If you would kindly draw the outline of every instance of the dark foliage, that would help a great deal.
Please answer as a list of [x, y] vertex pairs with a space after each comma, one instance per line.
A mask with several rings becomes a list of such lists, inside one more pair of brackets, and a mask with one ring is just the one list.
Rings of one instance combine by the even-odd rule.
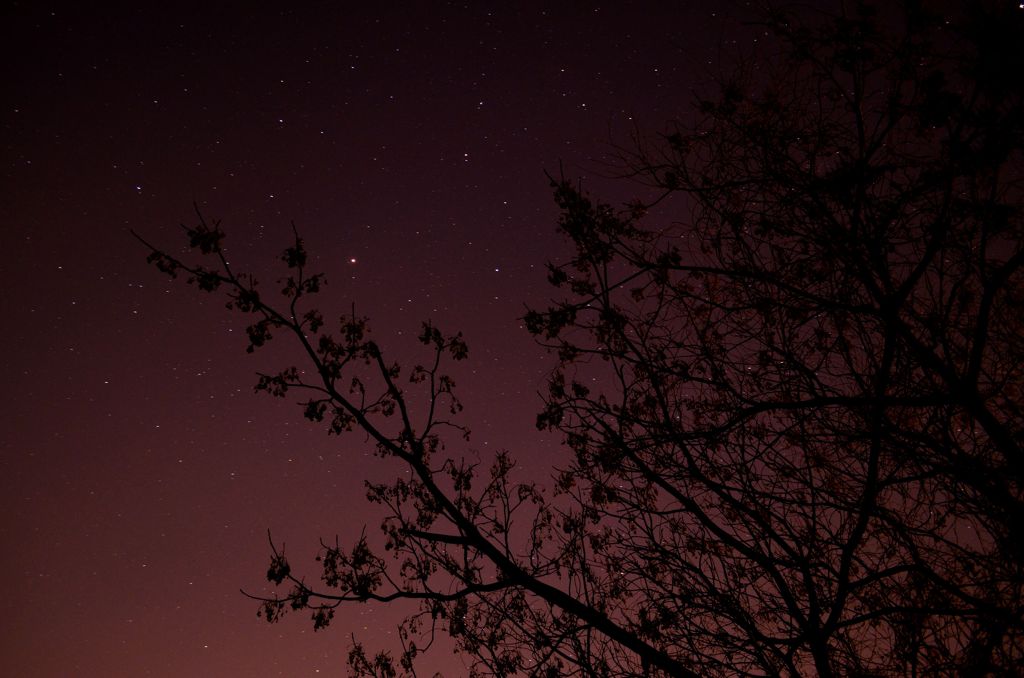
[[269, 306], [252, 278], [234, 273], [222, 253], [223, 232], [203, 222], [187, 232], [191, 245], [218, 262], [204, 269], [154, 249], [149, 259], [168, 274], [184, 272], [203, 289], [227, 288], [231, 306], [252, 316], [249, 351], [283, 331], [300, 344], [307, 369], [260, 376], [258, 388], [280, 398], [301, 390], [305, 416], [337, 433], [357, 428], [369, 436], [381, 456], [410, 471], [388, 484], [368, 484], [368, 499], [384, 506], [384, 553], [375, 552], [363, 534], [351, 546], [323, 543], [317, 585], [295, 575], [285, 556], [274, 547], [268, 579], [287, 587], [279, 598], [261, 601], [261, 614], [276, 622], [288, 609], [305, 610], [320, 629], [345, 601], [417, 599], [422, 607], [401, 629], [402, 647], [371, 657], [354, 641], [349, 664], [358, 676], [411, 675], [422, 639], [445, 630], [479, 675], [975, 675], [1019, 673], [1024, 661], [1024, 411], [1024, 260], [1021, 180], [1023, 139], [1021, 13], [1013, 4], [976, 3], [947, 23], [913, 6], [881, 18], [864, 5], [834, 16], [771, 15], [766, 22], [782, 51], [698, 101], [696, 121], [635, 145], [625, 159], [632, 175], [658, 190], [660, 200], [613, 210], [562, 179], [553, 182], [564, 234], [576, 245], [573, 260], [549, 267], [549, 279], [566, 297], [549, 309], [529, 312], [525, 324], [559, 356], [537, 424], [563, 435], [567, 454], [554, 479], [554, 494], [514, 479], [512, 458], [501, 453], [485, 468], [448, 455], [443, 447], [465, 435], [446, 361], [468, 358], [465, 342], [426, 323], [420, 336], [430, 359], [408, 370], [387, 362], [354, 312], [332, 327], [303, 303], [323, 282], [307, 273], [302, 239], [286, 250], [285, 306]]

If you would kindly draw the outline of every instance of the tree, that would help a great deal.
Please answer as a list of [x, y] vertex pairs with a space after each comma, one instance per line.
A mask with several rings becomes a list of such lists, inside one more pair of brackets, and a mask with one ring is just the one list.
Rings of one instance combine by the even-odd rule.
[[549, 265], [549, 279], [565, 298], [525, 317], [528, 329], [558, 355], [537, 426], [560, 433], [568, 453], [548, 495], [539, 484], [516, 481], [511, 456], [499, 453], [486, 468], [449, 455], [445, 448], [466, 435], [446, 361], [468, 358], [464, 340], [425, 323], [420, 337], [431, 358], [409, 370], [389, 362], [353, 311], [332, 334], [306, 302], [323, 281], [306, 270], [306, 253], [299, 235], [281, 257], [289, 268], [280, 308], [260, 293], [254, 278], [234, 272], [224, 255], [222, 229], [202, 219], [187, 231], [191, 246], [216, 263], [204, 267], [151, 247], [150, 262], [209, 291], [226, 287], [230, 306], [251, 316], [250, 352], [282, 331], [298, 341], [307, 369], [260, 375], [258, 388], [278, 397], [302, 392], [304, 415], [338, 434], [357, 428], [372, 438], [379, 455], [411, 471], [386, 484], [367, 484], [368, 499], [385, 507], [382, 555], [363, 534], [350, 546], [322, 543], [319, 585], [307, 584], [273, 543], [268, 579], [286, 587], [280, 596], [261, 600], [260, 614], [275, 623], [287, 610], [307, 610], [318, 629], [328, 625], [336, 607], [349, 601], [415, 599], [422, 609], [403, 625], [401, 654], [370, 657], [355, 643], [349, 664], [358, 675], [411, 674], [424, 624], [445, 630], [481, 675], [887, 675], [1016, 673], [1024, 666], [1024, 395], [1024, 224], [1020, 210], [1024, 109], [1019, 76], [1022, 13], [979, 2], [946, 24], [909, 2], [899, 16], [876, 16], [869, 5], [820, 17], [773, 12], [765, 21], [783, 47], [766, 68], [742, 69], [697, 103], [695, 121], [636, 144], [624, 157], [630, 174], [656, 189], [656, 199], [617, 209], [592, 199], [564, 177], [551, 181], [562, 215], [559, 226], [576, 248], [571, 261]]

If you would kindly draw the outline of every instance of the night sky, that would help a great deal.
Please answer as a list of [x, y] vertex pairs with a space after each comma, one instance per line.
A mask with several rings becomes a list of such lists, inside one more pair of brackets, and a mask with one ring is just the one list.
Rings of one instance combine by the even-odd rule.
[[[264, 593], [270, 528], [297, 568], [314, 578], [318, 537], [350, 543], [365, 524], [374, 531], [381, 515], [364, 502], [363, 479], [386, 477], [400, 467], [373, 457], [363, 436], [332, 438], [302, 418], [299, 406], [253, 393], [254, 372], [286, 367], [294, 354], [283, 338], [252, 356], [245, 354], [244, 317], [148, 266], [131, 229], [176, 253], [183, 241], [179, 223], [194, 223], [193, 201], [225, 226], [231, 263], [273, 284], [293, 220], [329, 285], [319, 304], [329, 318], [350, 310], [370, 316], [374, 335], [389, 356], [408, 366], [421, 356], [415, 336], [423, 319], [466, 334], [471, 356], [455, 373], [473, 439], [451, 453], [488, 461], [497, 448], [513, 451], [524, 477], [543, 479], [562, 454], [556, 439], [533, 428], [544, 376], [555, 363], [520, 326], [525, 304], [542, 305], [548, 296], [543, 263], [565, 256], [545, 171], [583, 178], [586, 186], [616, 202], [642, 194], [642, 188], [611, 178], [615, 144], [628, 145], [634, 127], [651, 134], [686, 108], [727, 53], [749, 47], [757, 31], [734, 32], [717, 2], [614, 3], [577, 9], [579, 3], [318, 3], [308, 10], [245, 3], [187, 8], [181, 3], [63, 7], [9, 2], [2, 19], [4, 64], [2, 221], [0, 225], [3, 383], [0, 446], [0, 558], [5, 612], [0, 620], [0, 673], [11, 676], [342, 676], [351, 632], [373, 650], [392, 645], [399, 612], [372, 605], [344, 607], [329, 630], [315, 634], [305, 612], [268, 626], [238, 588]], [[449, 677], [463, 673], [450, 652], [433, 660]]]

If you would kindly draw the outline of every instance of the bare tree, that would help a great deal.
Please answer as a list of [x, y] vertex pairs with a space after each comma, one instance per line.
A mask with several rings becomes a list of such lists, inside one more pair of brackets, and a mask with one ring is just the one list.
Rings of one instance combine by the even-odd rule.
[[637, 143], [624, 157], [631, 174], [658, 190], [658, 199], [619, 210], [591, 199], [569, 180], [553, 180], [563, 231], [576, 247], [572, 261], [549, 267], [549, 278], [566, 296], [548, 309], [528, 312], [526, 326], [559, 356], [537, 426], [561, 432], [567, 453], [547, 495], [538, 484], [518, 482], [507, 453], [481, 468], [445, 451], [466, 434], [446, 362], [468, 357], [464, 340], [425, 323], [420, 337], [431, 358], [409, 370], [387, 361], [354, 312], [329, 334], [319, 313], [304, 305], [323, 280], [309, 273], [300, 237], [282, 256], [289, 269], [283, 306], [270, 305], [253, 280], [228, 266], [217, 223], [187, 228], [191, 246], [216, 262], [204, 268], [151, 247], [150, 260], [171, 276], [183, 271], [203, 289], [226, 288], [233, 307], [253, 315], [249, 351], [283, 331], [299, 343], [307, 369], [260, 376], [259, 388], [279, 397], [301, 392], [306, 417], [338, 433], [357, 428], [371, 437], [379, 455], [409, 470], [390, 483], [368, 485], [368, 499], [385, 507], [383, 556], [361, 534], [351, 546], [323, 543], [317, 586], [294, 574], [284, 554], [274, 549], [268, 579], [286, 587], [281, 596], [262, 600], [260, 613], [274, 623], [289, 609], [310, 611], [318, 629], [347, 601], [415, 599], [422, 607], [402, 628], [400, 653], [370, 656], [355, 642], [349, 664], [358, 675], [410, 675], [427, 631], [444, 630], [481, 675], [581, 675], [594, 676], [1007, 674], [1024, 666], [1024, 454], [1024, 259], [1021, 184], [1024, 108], [1021, 93], [1021, 11], [977, 3], [946, 24], [914, 6], [879, 18], [865, 5], [833, 15], [770, 14], [766, 21], [782, 50], [758, 69], [743, 69], [698, 103], [694, 121]]

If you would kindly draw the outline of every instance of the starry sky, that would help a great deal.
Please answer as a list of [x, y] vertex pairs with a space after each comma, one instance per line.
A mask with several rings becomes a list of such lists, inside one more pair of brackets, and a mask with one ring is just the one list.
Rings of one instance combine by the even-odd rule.
[[[420, 355], [415, 337], [423, 318], [466, 334], [472, 358], [455, 372], [473, 438], [454, 452], [485, 460], [497, 449], [511, 449], [526, 477], [543, 479], [562, 453], [556, 440], [533, 429], [544, 376], [555, 363], [520, 326], [525, 304], [540, 305], [549, 297], [543, 264], [566, 254], [545, 172], [583, 178], [586, 186], [615, 202], [638, 196], [643, 189], [612, 177], [616, 144], [628, 145], [633, 129], [652, 134], [687, 107], [726, 53], [749, 46], [758, 34], [722, 14], [722, 2], [538, 3], [347, 2], [285, 3], [7, 3], [3, 13], [2, 220], [0, 224], [3, 388], [0, 392], [0, 559], [6, 613], [0, 619], [0, 673], [13, 676], [342, 676], [351, 633], [373, 650], [389, 646], [401, 611], [368, 605], [343, 608], [329, 630], [315, 634], [304, 614], [267, 626], [238, 588], [266, 592], [267, 528], [284, 543], [295, 567], [312, 575], [319, 536], [349, 542], [381, 518], [363, 499], [362, 480], [395, 473], [357, 434], [337, 439], [305, 421], [296, 405], [253, 393], [255, 371], [284, 368], [295, 354], [284, 341], [246, 356], [245, 318], [225, 311], [220, 300], [167, 280], [148, 265], [131, 229], [174, 251], [184, 242], [178, 224], [194, 222], [193, 203], [224, 224], [232, 263], [272, 283], [293, 220], [329, 284], [319, 304], [329, 317], [355, 308], [371, 318], [374, 335], [390, 357], [409, 365]], [[449, 653], [432, 661], [449, 676], [460, 675], [461, 663]]]

